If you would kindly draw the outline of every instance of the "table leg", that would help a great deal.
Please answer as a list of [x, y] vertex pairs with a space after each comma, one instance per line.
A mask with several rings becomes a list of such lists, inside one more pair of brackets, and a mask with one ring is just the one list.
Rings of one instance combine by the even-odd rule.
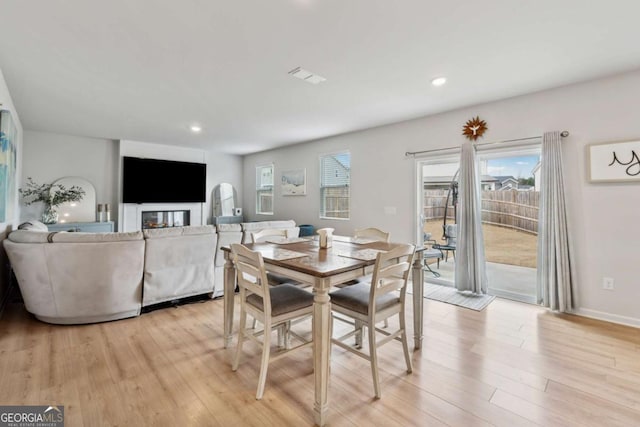
[[317, 426], [322, 426], [327, 422], [328, 406], [328, 389], [330, 365], [331, 341], [331, 307], [330, 298], [328, 294], [329, 288], [329, 282], [325, 279], [318, 279], [319, 281], [314, 288], [313, 329], [313, 350], [314, 366], [315, 388], [314, 419]]
[[414, 329], [414, 349], [421, 349], [421, 347], [423, 336], [423, 314], [424, 300], [423, 302], [424, 286], [423, 255], [421, 251], [417, 251], [414, 256], [412, 282], [413, 290], [413, 307]]
[[234, 310], [235, 282], [235, 267], [233, 263], [229, 252], [225, 251], [224, 254], [225, 258], [224, 275], [224, 294], [223, 298], [224, 302], [224, 348], [228, 348], [231, 344], [232, 338], [232, 333]]

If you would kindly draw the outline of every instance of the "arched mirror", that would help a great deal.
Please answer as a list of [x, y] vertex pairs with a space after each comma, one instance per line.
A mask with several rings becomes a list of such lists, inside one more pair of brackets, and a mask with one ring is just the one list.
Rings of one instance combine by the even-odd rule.
[[52, 184], [55, 186], [63, 186], [68, 189], [74, 186], [82, 188], [85, 193], [81, 201], [75, 202], [69, 202], [63, 203], [57, 208], [59, 216], [59, 223], [72, 222], [92, 222], [96, 220], [96, 196], [95, 189], [92, 183], [83, 178], [77, 177], [65, 177], [59, 179]]
[[237, 205], [237, 194], [235, 189], [230, 183], [221, 183], [214, 188], [213, 193], [213, 216], [217, 217], [234, 216], [234, 212]]

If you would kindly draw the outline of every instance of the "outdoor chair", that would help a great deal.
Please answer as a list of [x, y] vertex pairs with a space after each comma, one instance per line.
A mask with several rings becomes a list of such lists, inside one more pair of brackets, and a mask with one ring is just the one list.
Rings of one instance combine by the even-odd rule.
[[443, 238], [446, 242], [443, 244], [435, 244], [433, 247], [441, 250], [445, 252], [445, 262], [448, 262], [448, 254], [450, 250], [455, 258], [455, 253], [457, 241], [457, 224], [444, 224], [443, 227]]
[[439, 270], [440, 264], [440, 260], [444, 258], [444, 254], [442, 250], [436, 247], [437, 244], [435, 240], [431, 239], [431, 233], [423, 233], [425, 246], [429, 245], [432, 246], [423, 251], [424, 267], [427, 270], [436, 278], [440, 277], [440, 273], [433, 270], [429, 264], [429, 260], [436, 259], [437, 261], [437, 267]]

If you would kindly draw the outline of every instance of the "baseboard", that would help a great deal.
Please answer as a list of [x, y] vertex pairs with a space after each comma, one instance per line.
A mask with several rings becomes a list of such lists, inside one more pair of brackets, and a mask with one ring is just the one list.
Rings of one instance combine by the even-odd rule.
[[617, 315], [609, 313], [588, 309], [583, 309], [581, 308], [574, 311], [573, 314], [594, 319], [601, 320], [632, 327], [640, 328], [640, 318], [636, 318]]

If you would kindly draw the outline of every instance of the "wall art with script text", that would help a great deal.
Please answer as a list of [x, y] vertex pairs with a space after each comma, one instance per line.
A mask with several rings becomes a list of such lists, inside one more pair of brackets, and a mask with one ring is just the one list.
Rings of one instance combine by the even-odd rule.
[[589, 182], [627, 182], [640, 181], [640, 141], [635, 141], [593, 144], [588, 146]]

